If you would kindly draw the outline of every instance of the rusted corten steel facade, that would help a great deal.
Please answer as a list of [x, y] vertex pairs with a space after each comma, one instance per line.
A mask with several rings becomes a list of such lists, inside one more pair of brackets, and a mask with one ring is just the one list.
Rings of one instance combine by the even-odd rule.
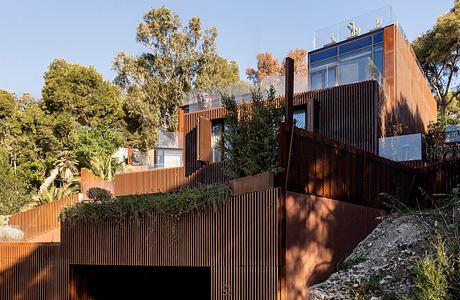
[[405, 39], [397, 25], [390, 25], [384, 29], [384, 77], [389, 87], [388, 89], [390, 101], [386, 101], [381, 111], [381, 125], [382, 131], [381, 136], [392, 131], [392, 126], [400, 124], [405, 134], [425, 132], [430, 121], [435, 121], [437, 114], [437, 106], [429, 85], [427, 82], [423, 73], [419, 66], [416, 56], [410, 45]]
[[[70, 265], [126, 265], [149, 266], [190, 266], [211, 268], [211, 299], [281, 299], [281, 275], [283, 263], [282, 253], [283, 195], [281, 189], [273, 189], [234, 197], [218, 211], [209, 210], [185, 216], [179, 220], [163, 219], [157, 216], [147, 217], [139, 223], [134, 220], [125, 220], [120, 223], [90, 224], [84, 222], [73, 225], [63, 224], [61, 250], [67, 268], [61, 276], [68, 276]], [[87, 299], [83, 295], [86, 291], [73, 288], [78, 284], [78, 278], [70, 278], [69, 289], [70, 299]], [[61, 300], [66, 297], [68, 291], [64, 289]]]
[[114, 189], [114, 181], [103, 180], [103, 179], [95, 175], [89, 170], [85, 168], [82, 168], [80, 174], [80, 189], [81, 193], [86, 194], [87, 194], [88, 190], [93, 187], [97, 187], [105, 189], [109, 191], [113, 194], [115, 192]]
[[62, 257], [61, 248], [60, 243], [38, 243], [16, 242], [0, 242], [0, 299], [24, 299], [29, 300], [44, 299], [68, 299], [68, 269]]
[[64, 198], [57, 200], [51, 202], [26, 211], [17, 213], [9, 217], [9, 221], [8, 224], [14, 226], [18, 226], [20, 230], [24, 232], [24, 240], [30, 240], [49, 231], [59, 228], [60, 224], [58, 218], [59, 213], [62, 208], [78, 202], [78, 194], [73, 194]]
[[[77, 266], [106, 266], [197, 267], [210, 269], [209, 299], [297, 299], [306, 295], [309, 283], [313, 284], [334, 271], [334, 264], [344, 259], [362, 238], [378, 224], [377, 217], [383, 213], [377, 210], [302, 194], [289, 193], [285, 195], [282, 189], [272, 189], [233, 197], [219, 209], [190, 214], [179, 219], [167, 219], [157, 216], [144, 216], [141, 220], [127, 219], [104, 223], [90, 223], [62, 224], [62, 240], [60, 244], [0, 243], [0, 299], [93, 299], [93, 290], [89, 289], [87, 279], [74, 271]], [[353, 227], [358, 219], [361, 230], [348, 230], [345, 235], [344, 229]], [[159, 292], [173, 294], [163, 290], [152, 282], [151, 287]], [[323, 255], [317, 256], [319, 250]]]
[[[419, 195], [419, 187], [430, 194], [441, 193], [448, 193], [460, 183], [460, 160], [452, 160], [426, 166], [414, 167], [392, 161], [336, 141], [306, 130], [295, 128], [294, 130], [291, 157], [294, 158], [289, 166], [287, 178], [288, 189], [312, 195], [320, 196], [368, 207], [381, 208], [382, 204], [379, 200], [379, 193], [386, 193], [394, 196], [407, 205], [413, 204], [414, 197]], [[429, 205], [432, 203], [422, 203], [420, 197], [418, 205]]]
[[282, 263], [281, 253], [282, 245], [283, 196], [281, 190], [275, 189], [234, 197], [218, 211], [209, 210], [188, 215], [179, 220], [169, 219], [162, 219], [157, 216], [147, 217], [140, 223], [133, 220], [102, 224], [89, 224], [84, 222], [72, 226], [63, 223], [61, 243], [24, 243], [18, 242], [0, 243], [0, 299], [69, 299], [93, 299], [85, 296], [85, 289], [74, 290], [78, 278], [69, 278], [72, 264], [159, 266], [194, 266], [211, 268], [211, 288], [209, 296], [213, 299], [280, 299]]
[[376, 81], [366, 81], [358, 83], [340, 86], [319, 90], [314, 90], [294, 95], [294, 108], [305, 107], [307, 116], [307, 122], [312, 122], [315, 117], [315, 108], [313, 102], [319, 106], [316, 114], [317, 122], [317, 129], [310, 128], [311, 131], [315, 131], [327, 137], [335, 140], [369, 152], [376, 153], [378, 149], [379, 127], [379, 107], [383, 101], [380, 88]]
[[333, 200], [327, 198], [291, 192], [287, 192], [285, 201], [286, 221], [285, 231], [286, 249], [286, 299], [307, 299], [308, 287], [324, 281], [336, 270], [336, 266], [346, 258], [360, 241], [364, 239], [380, 222], [384, 212], [380, 210]]

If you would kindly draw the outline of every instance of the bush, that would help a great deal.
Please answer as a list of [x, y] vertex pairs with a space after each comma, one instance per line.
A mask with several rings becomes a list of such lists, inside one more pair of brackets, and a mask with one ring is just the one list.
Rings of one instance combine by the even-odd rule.
[[113, 199], [113, 194], [109, 191], [105, 189], [96, 187], [95, 187], [88, 189], [87, 195], [91, 200], [98, 201], [108, 201], [112, 199]]
[[97, 223], [112, 221], [118, 221], [124, 218], [140, 220], [143, 216], [157, 214], [161, 216], [177, 218], [192, 212], [198, 212], [210, 208], [216, 209], [230, 198], [231, 192], [228, 186], [221, 184], [213, 184], [211, 185], [204, 185], [193, 188], [184, 188], [176, 192], [157, 194], [135, 195], [116, 197], [111, 201], [83, 202], [77, 203], [62, 210], [60, 215], [60, 219], [65, 222], [71, 224], [80, 221], [85, 221]]
[[453, 189], [451, 195], [442, 195], [442, 207], [439, 207], [433, 198], [433, 201], [440, 223], [434, 227], [434, 232], [438, 238], [433, 241], [433, 246], [432, 251], [420, 260], [415, 267], [415, 299], [419, 300], [450, 299], [460, 299], [460, 220], [459, 216], [460, 206], [460, 192], [458, 187]]
[[280, 171], [278, 159], [279, 130], [283, 115], [282, 105], [275, 99], [275, 91], [272, 85], [267, 94], [267, 98], [263, 100], [263, 94], [258, 90], [253, 90], [252, 95], [251, 105], [242, 105], [238, 106], [234, 97], [227, 96], [223, 96], [222, 101], [226, 110], [226, 129], [223, 136], [223, 144], [222, 144], [224, 156], [228, 161], [225, 168], [226, 175], [232, 178], [236, 178], [244, 176], [248, 176], [267, 171], [272, 171], [276, 172]]

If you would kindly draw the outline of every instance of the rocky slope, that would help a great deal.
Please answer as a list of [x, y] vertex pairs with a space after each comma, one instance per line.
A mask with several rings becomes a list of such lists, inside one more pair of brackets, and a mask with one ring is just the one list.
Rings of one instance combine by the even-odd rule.
[[338, 267], [338, 271], [330, 276], [329, 280], [309, 288], [309, 300], [339, 299], [402, 299], [406, 296], [410, 296], [413, 286], [412, 270], [418, 260], [429, 251], [432, 232], [432, 230], [438, 224], [433, 215], [420, 213], [409, 215], [393, 215], [385, 219], [366, 239], [362, 241], [348, 258]]

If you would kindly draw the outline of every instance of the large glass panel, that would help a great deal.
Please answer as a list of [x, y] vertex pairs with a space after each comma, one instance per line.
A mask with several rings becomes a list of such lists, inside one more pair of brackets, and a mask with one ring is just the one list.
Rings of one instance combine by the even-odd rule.
[[383, 42], [383, 31], [381, 31], [379, 32], [374, 35], [374, 39], [373, 43], [375, 44]]
[[213, 162], [217, 162], [222, 161], [222, 149], [221, 144], [222, 140], [223, 128], [223, 123], [218, 122], [220, 123], [217, 123], [213, 124], [212, 129], [212, 138], [211, 142], [212, 156], [212, 160]]
[[377, 68], [381, 75], [382, 74], [383, 76], [383, 67], [384, 69], [383, 62], [383, 44], [377, 44], [379, 45], [375, 45], [373, 51], [374, 51], [373, 56], [373, 61]]
[[337, 67], [335, 66], [333, 67], [328, 68], [327, 73], [327, 87], [333, 87], [337, 85]]
[[332, 47], [319, 52], [313, 53], [309, 56], [310, 60], [310, 64], [337, 56], [337, 47]]
[[336, 65], [337, 61], [337, 57], [336, 56], [330, 59], [315, 63], [312, 63], [310, 66], [310, 71], [314, 72], [320, 69], [322, 69], [327, 66]]
[[339, 84], [345, 84], [357, 82], [362, 81], [369, 79], [369, 59], [371, 59], [371, 47], [368, 47], [361, 50], [346, 54], [339, 57]]
[[319, 70], [321, 71], [318, 71], [311, 73], [311, 78], [310, 83], [311, 81], [311, 86], [310, 88], [314, 90], [323, 88], [323, 84], [324, 70]]
[[295, 109], [293, 113], [293, 118], [295, 122], [295, 126], [298, 128], [306, 129], [306, 110], [304, 109]]
[[368, 37], [361, 38], [351, 42], [343, 44], [344, 45], [339, 46], [339, 55], [341, 55], [347, 53], [372, 45], [372, 36], [366, 36]]

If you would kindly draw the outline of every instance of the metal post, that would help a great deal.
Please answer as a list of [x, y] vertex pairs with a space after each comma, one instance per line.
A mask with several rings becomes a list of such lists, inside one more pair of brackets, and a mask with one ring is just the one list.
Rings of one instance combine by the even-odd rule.
[[292, 58], [288, 57], [286, 58], [285, 69], [285, 121], [289, 129], [289, 125], [293, 122], [293, 109], [294, 87], [294, 61]]

